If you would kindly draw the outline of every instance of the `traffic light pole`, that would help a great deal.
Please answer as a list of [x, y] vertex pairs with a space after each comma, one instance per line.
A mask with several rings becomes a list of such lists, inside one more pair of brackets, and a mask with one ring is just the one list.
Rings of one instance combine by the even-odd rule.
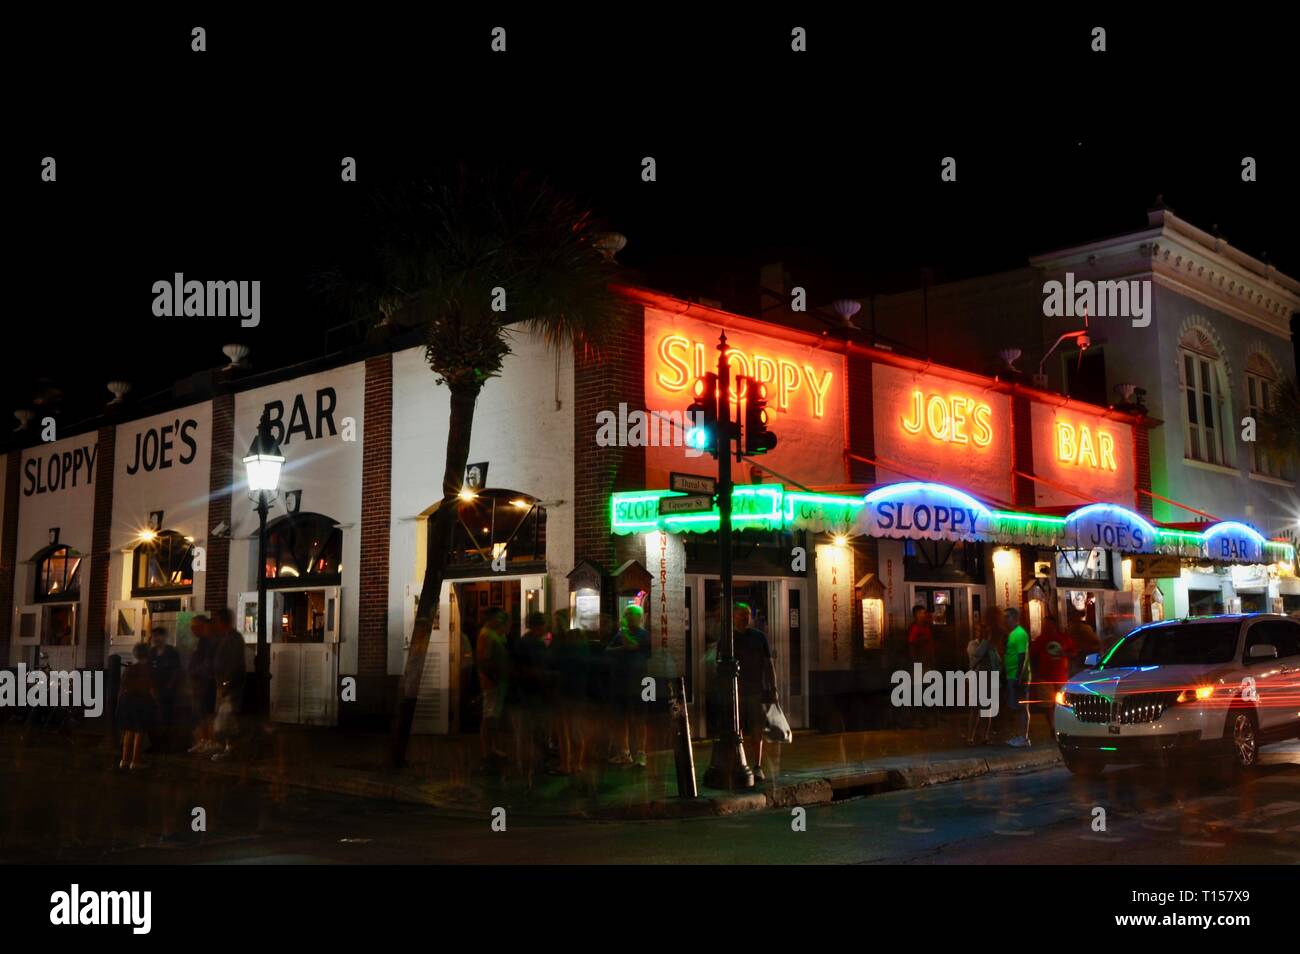
[[718, 536], [721, 589], [720, 635], [717, 668], [717, 674], [725, 693], [726, 705], [723, 725], [712, 750], [711, 762], [704, 778], [705, 784], [713, 788], [730, 790], [754, 788], [754, 777], [745, 755], [741, 733], [739, 706], [739, 663], [734, 654], [732, 554], [731, 538], [732, 520], [732, 486], [731, 465], [732, 439], [740, 439], [738, 423], [733, 421], [730, 398], [730, 371], [725, 332], [720, 335], [718, 347], [718, 434], [715, 443], [719, 465], [717, 489], [720, 518]]

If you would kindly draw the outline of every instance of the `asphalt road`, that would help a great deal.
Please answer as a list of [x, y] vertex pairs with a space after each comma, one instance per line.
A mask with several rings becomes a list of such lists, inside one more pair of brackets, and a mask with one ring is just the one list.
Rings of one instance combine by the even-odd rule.
[[[0, 752], [0, 863], [134, 864], [247, 863], [393, 863], [520, 864], [554, 863], [845, 863], [1292, 864], [1300, 861], [1300, 743], [1265, 751], [1265, 764], [1248, 778], [1231, 782], [1202, 773], [1112, 768], [1096, 781], [1078, 781], [1061, 768], [986, 778], [839, 802], [807, 809], [803, 832], [789, 810], [674, 821], [618, 822], [505, 818], [506, 831], [493, 831], [488, 813], [451, 817], [431, 809], [351, 798], [197, 773], [124, 775], [95, 768], [59, 766], [47, 755], [15, 764], [21, 753]], [[205, 810], [206, 832], [190, 831], [194, 808]], [[1105, 810], [1105, 831], [1098, 829], [1097, 808]]]

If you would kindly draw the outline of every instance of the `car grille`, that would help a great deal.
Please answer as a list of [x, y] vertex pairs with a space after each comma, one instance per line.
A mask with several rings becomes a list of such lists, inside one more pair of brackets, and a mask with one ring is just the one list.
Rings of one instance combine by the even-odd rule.
[[1178, 692], [1151, 692], [1122, 696], [1116, 702], [1100, 695], [1068, 693], [1068, 700], [1078, 720], [1085, 723], [1108, 723], [1115, 720], [1123, 724], [1137, 724], [1157, 721], [1174, 702]]

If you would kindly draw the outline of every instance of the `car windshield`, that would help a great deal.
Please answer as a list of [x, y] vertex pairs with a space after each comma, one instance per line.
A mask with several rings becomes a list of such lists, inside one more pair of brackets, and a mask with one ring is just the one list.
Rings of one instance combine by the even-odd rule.
[[1220, 664], [1229, 662], [1235, 657], [1239, 628], [1239, 624], [1235, 622], [1203, 623], [1146, 628], [1135, 631], [1114, 647], [1098, 668], [1112, 668], [1148, 665]]

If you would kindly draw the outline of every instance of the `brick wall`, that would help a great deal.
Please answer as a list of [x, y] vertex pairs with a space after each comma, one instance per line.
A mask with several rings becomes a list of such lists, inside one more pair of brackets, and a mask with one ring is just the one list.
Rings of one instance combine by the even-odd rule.
[[609, 336], [609, 342], [599, 354], [577, 349], [575, 356], [575, 497], [574, 506], [575, 562], [589, 558], [608, 572], [626, 559], [645, 557], [638, 551], [639, 537], [614, 538], [611, 533], [609, 508], [611, 495], [614, 491], [644, 489], [646, 478], [645, 448], [598, 447], [595, 442], [597, 412], [605, 409], [617, 413], [619, 402], [626, 402], [629, 410], [645, 409], [644, 386], [644, 310], [640, 305], [624, 304], [617, 327]]
[[85, 666], [98, 669], [105, 660], [106, 632], [108, 606], [115, 455], [116, 425], [100, 427], [97, 436], [97, 453], [94, 498], [94, 509], [90, 563], [89, 594], [87, 612]]
[[358, 675], [362, 677], [381, 677], [387, 674], [389, 552], [391, 524], [392, 411], [393, 385], [391, 353], [367, 359], [365, 367], [364, 431], [361, 524], [358, 647]]
[[6, 456], [3, 508], [3, 533], [0, 537], [0, 667], [8, 665], [14, 613], [14, 593], [17, 559], [17, 532], [18, 528], [20, 475], [22, 454], [20, 450], [15, 450]]
[[1136, 480], [1135, 495], [1136, 511], [1149, 519], [1154, 519], [1154, 500], [1147, 494], [1138, 491], [1151, 491], [1151, 474], [1149, 436], [1149, 429], [1136, 423], [1133, 427], [1133, 443], [1135, 459], [1135, 476]]
[[[1027, 397], [1014, 395], [1012, 399], [1012, 434], [1013, 442], [1012, 463], [1013, 469], [1028, 474], [1034, 474], [1033, 457], [1033, 443], [1031, 403]], [[1012, 497], [1011, 504], [1016, 507], [1033, 507], [1035, 503], [1034, 481], [1013, 473], [1012, 478]]]
[[[212, 438], [207, 527], [209, 531], [223, 522], [229, 527], [233, 527], [231, 515], [231, 497], [234, 480], [233, 460], [234, 422], [234, 395], [222, 394], [214, 398], [212, 404]], [[207, 544], [203, 610], [206, 614], [228, 603], [230, 536], [228, 532], [223, 537], [208, 539]]]
[[[849, 421], [849, 448], [853, 453], [875, 459], [872, 365], [865, 357], [850, 355], [848, 359]], [[870, 485], [876, 481], [876, 469], [873, 465], [851, 460], [848, 468], [850, 482]]]

